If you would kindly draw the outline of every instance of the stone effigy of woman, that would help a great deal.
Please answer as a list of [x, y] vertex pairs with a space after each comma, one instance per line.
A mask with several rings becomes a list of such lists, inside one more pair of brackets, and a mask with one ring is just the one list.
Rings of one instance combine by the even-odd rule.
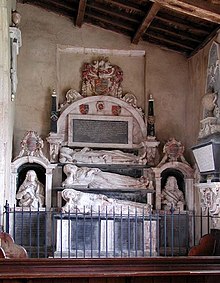
[[24, 181], [19, 188], [17, 193], [16, 196], [17, 200], [19, 200], [19, 206], [24, 207], [36, 208], [41, 207], [44, 205], [44, 187], [42, 183], [38, 180], [36, 172], [34, 170], [31, 170], [27, 171], [26, 176]]
[[183, 212], [185, 201], [183, 193], [178, 187], [177, 181], [175, 177], [173, 176], [169, 176], [167, 179], [166, 184], [163, 190], [162, 189], [161, 200], [162, 207], [164, 210], [177, 209]]
[[148, 215], [151, 211], [151, 205], [143, 203], [139, 203], [125, 200], [121, 200], [113, 198], [110, 198], [102, 194], [98, 194], [88, 193], [83, 192], [72, 189], [64, 189], [62, 192], [62, 196], [66, 203], [62, 208], [62, 212], [83, 213], [98, 213], [119, 214], [135, 214]]
[[67, 187], [82, 186], [87, 188], [100, 189], [109, 189], [113, 188], [117, 189], [136, 188], [141, 189], [149, 187], [149, 180], [143, 176], [139, 178], [135, 178], [128, 176], [118, 174], [109, 172], [103, 172], [98, 168], [78, 167], [72, 164], [66, 164], [63, 169], [63, 170], [67, 177], [66, 179], [62, 184], [62, 186]]
[[62, 163], [70, 163], [91, 164], [146, 164], [146, 159], [142, 156], [138, 156], [134, 154], [130, 153], [126, 153], [120, 150], [94, 150], [90, 148], [86, 147], [82, 149], [73, 149], [66, 147], [62, 147], [60, 150], [60, 156], [59, 161]]

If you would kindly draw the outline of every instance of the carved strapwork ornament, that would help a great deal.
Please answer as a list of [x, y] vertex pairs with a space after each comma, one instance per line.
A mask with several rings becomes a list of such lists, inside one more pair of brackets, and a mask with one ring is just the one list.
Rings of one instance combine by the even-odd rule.
[[48, 161], [46, 157], [44, 155], [42, 151], [44, 145], [43, 141], [37, 133], [38, 132], [32, 131], [28, 131], [25, 135], [21, 142], [21, 149], [19, 155], [13, 160], [15, 160], [24, 156], [31, 156], [38, 157], [44, 160]]
[[168, 140], [168, 141], [164, 146], [163, 150], [164, 156], [158, 166], [159, 167], [166, 163], [167, 162], [175, 162], [180, 161], [190, 166], [188, 162], [186, 161], [184, 156], [183, 155], [184, 151], [184, 147], [182, 143], [174, 138], [172, 138]]
[[201, 204], [202, 209], [204, 214], [212, 216], [212, 222], [213, 228], [220, 229], [220, 183], [218, 182], [212, 182], [208, 183], [201, 183], [196, 186], [198, 186], [200, 190]]

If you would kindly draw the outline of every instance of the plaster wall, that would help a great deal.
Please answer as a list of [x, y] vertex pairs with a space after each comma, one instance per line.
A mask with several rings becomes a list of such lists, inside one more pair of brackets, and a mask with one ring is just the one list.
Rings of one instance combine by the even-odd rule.
[[80, 89], [80, 69], [85, 61], [97, 58], [97, 54], [80, 54], [64, 52], [60, 49], [81, 47], [114, 50], [141, 50], [145, 52], [144, 56], [135, 57], [120, 55], [108, 55], [110, 62], [121, 67], [124, 73], [123, 91], [131, 91], [138, 97], [138, 105], [147, 110], [147, 98], [152, 94], [155, 100], [156, 130], [157, 139], [161, 141], [161, 146], [172, 136], [186, 144], [186, 140], [191, 139], [191, 126], [187, 125], [188, 136], [186, 136], [186, 98], [189, 94], [188, 79], [188, 62], [185, 57], [177, 53], [165, 50], [153, 45], [141, 42], [137, 45], [130, 44], [130, 38], [85, 24], [80, 28], [75, 27], [72, 21], [68, 19], [27, 4], [18, 4], [18, 10], [22, 16], [21, 26], [23, 45], [18, 60], [18, 93], [16, 99], [16, 113], [14, 133], [14, 156], [18, 155], [20, 142], [27, 130], [35, 130], [44, 139], [49, 133], [50, 120], [51, 92], [52, 88], [56, 88], [61, 102], [66, 91], [70, 88]]

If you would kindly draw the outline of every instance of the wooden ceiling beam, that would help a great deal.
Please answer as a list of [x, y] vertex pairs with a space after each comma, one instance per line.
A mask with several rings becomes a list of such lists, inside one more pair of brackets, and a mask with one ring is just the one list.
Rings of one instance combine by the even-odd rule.
[[163, 28], [159, 27], [151, 26], [149, 30], [148, 31], [152, 30], [153, 31], [163, 34], [167, 34], [174, 37], [175, 38], [180, 38], [182, 40], [187, 40], [195, 43], [198, 44], [202, 41], [201, 40], [194, 38], [196, 37], [191, 37], [186, 34], [174, 32], [168, 29]]
[[160, 7], [161, 6], [157, 3], [154, 3], [141, 24], [135, 34], [132, 40], [132, 43], [137, 44], [139, 41], [141, 37], [145, 32], [150, 25], [158, 11], [159, 11]]
[[96, 15], [98, 14], [93, 13], [89, 12], [91, 13], [85, 13], [85, 14], [88, 18], [92, 18], [100, 22], [105, 22], [103, 23], [109, 24], [113, 26], [118, 27], [124, 29], [128, 31], [134, 32], [134, 28], [132, 28], [132, 27], [125, 24], [122, 23], [124, 22], [120, 22], [120, 23], [116, 21], [113, 21], [107, 17], [101, 17]]
[[84, 19], [86, 6], [87, 0], [80, 0], [79, 3], [77, 15], [76, 20], [76, 26], [81, 27], [83, 23]]
[[120, 1], [116, 0], [118, 1], [112, 0], [107, 0], [106, 2], [110, 3], [116, 6], [127, 10], [131, 10], [138, 13], [143, 14], [143, 11], [135, 5], [133, 4], [134, 5], [129, 4], [129, 5]]
[[166, 19], [158, 15], [157, 16], [156, 14], [155, 19], [159, 19], [158, 20], [163, 22], [169, 25], [171, 25], [175, 27], [176, 27], [177, 30], [180, 29], [183, 31], [199, 34], [207, 35], [208, 33], [208, 32], [202, 29], [197, 28], [190, 26], [189, 28], [189, 25], [185, 24], [170, 20], [171, 19]]
[[144, 37], [149, 38], [147, 37], [154, 39], [155, 39], [161, 42], [162, 43], [167, 43], [171, 45], [186, 49], [190, 51], [193, 51], [194, 49], [193, 47], [183, 44], [184, 43], [175, 42], [171, 40], [164, 38], [160, 37], [162, 36], [151, 35], [153, 34], [148, 34]]
[[201, 19], [220, 24], [220, 6], [209, 3], [203, 0], [151, 0], [152, 2], [160, 4], [161, 6], [180, 13], [191, 16]]
[[218, 27], [217, 29], [215, 29], [212, 33], [207, 36], [205, 40], [192, 51], [188, 56], [189, 58], [193, 56], [194, 55], [208, 43], [216, 34], [219, 29]]
[[90, 4], [88, 2], [87, 7], [103, 13], [107, 13], [112, 16], [115, 17], [121, 18], [121, 19], [132, 22], [136, 24], [140, 23], [139, 22], [137, 19], [130, 17], [132, 16], [127, 16], [121, 13], [116, 12], [116, 11], [111, 9], [108, 7], [107, 9], [99, 5], [95, 4], [96, 3]]

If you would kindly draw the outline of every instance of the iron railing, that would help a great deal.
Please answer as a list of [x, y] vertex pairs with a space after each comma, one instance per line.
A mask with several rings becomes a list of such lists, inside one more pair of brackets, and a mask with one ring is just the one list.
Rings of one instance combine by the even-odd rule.
[[4, 221], [5, 231], [11, 234], [17, 244], [24, 246], [28, 253], [29, 257], [45, 258], [46, 257], [71, 258], [97, 258], [120, 257], [141, 257], [164, 256], [178, 256], [187, 255], [190, 248], [196, 244], [202, 235], [210, 233], [212, 218], [208, 215], [197, 215], [191, 211], [153, 211], [149, 214], [141, 213], [130, 213], [129, 207], [127, 212], [117, 211], [102, 213], [98, 212], [94, 213], [92, 207], [89, 213], [64, 213], [54, 209], [50, 211], [40, 208], [36, 210], [15, 207], [11, 209], [6, 203], [4, 217]]

